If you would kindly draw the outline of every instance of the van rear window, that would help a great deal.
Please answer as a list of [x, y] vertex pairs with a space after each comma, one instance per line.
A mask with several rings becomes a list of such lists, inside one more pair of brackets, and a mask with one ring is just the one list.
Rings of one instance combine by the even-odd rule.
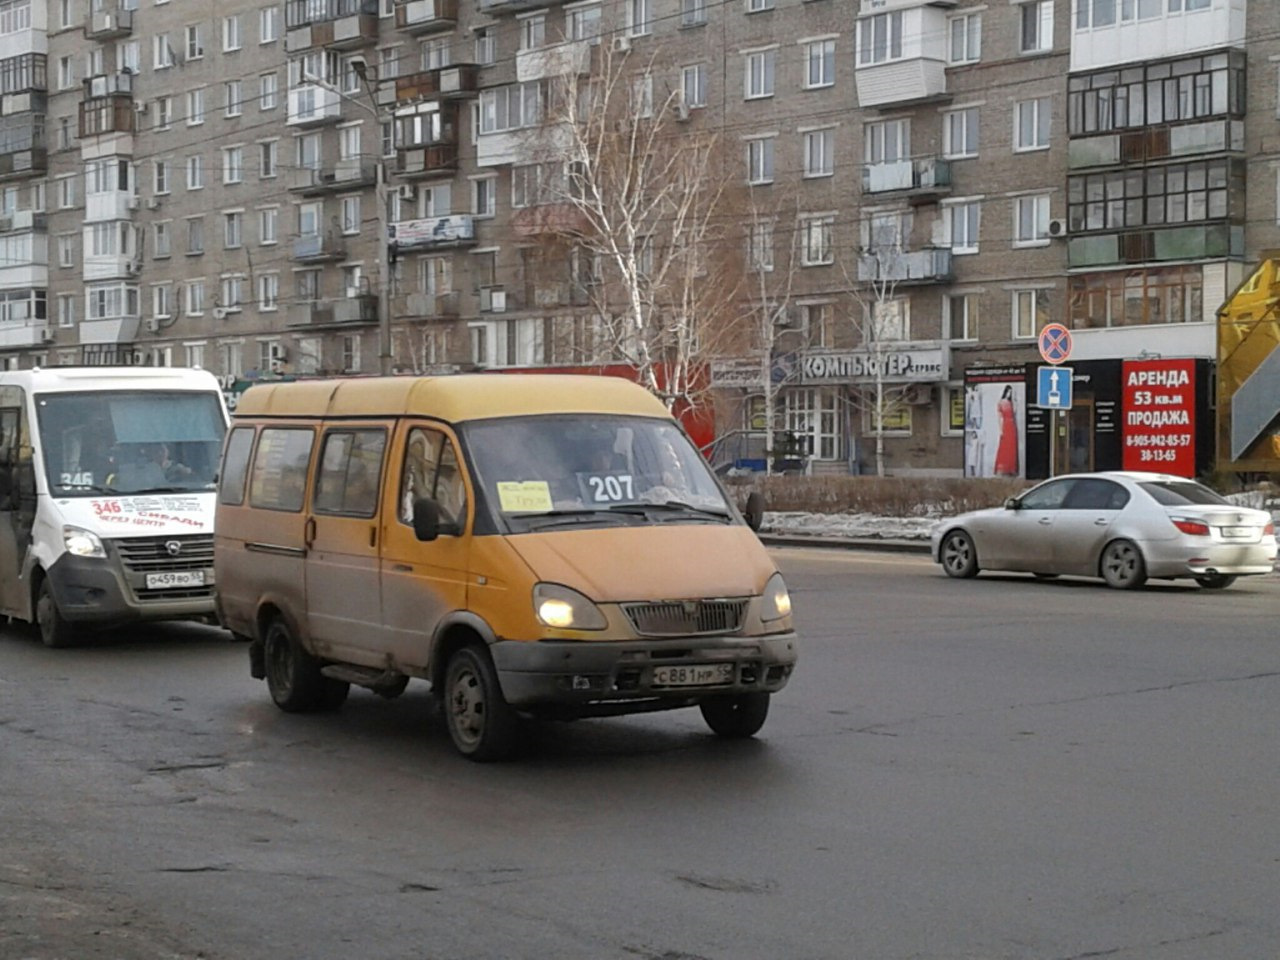
[[310, 428], [268, 428], [262, 430], [254, 460], [250, 483], [250, 503], [253, 507], [294, 512], [301, 511], [304, 502], [307, 476], [314, 434]]

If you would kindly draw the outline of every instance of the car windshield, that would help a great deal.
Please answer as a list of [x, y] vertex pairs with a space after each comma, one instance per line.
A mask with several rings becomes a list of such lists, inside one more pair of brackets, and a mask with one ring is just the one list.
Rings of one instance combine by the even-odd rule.
[[1227, 500], [1212, 490], [1198, 483], [1191, 481], [1144, 481], [1138, 485], [1163, 506], [1212, 505], [1230, 505]]
[[590, 415], [559, 415], [472, 422], [461, 430], [474, 469], [475, 480], [511, 532], [572, 524], [635, 523], [676, 521], [727, 522], [731, 512], [705, 461], [675, 423], [650, 418]]
[[225, 424], [219, 396], [209, 392], [157, 391], [96, 391], [77, 393], [52, 393], [38, 396], [36, 402], [44, 464], [51, 495], [61, 497], [213, 490]]

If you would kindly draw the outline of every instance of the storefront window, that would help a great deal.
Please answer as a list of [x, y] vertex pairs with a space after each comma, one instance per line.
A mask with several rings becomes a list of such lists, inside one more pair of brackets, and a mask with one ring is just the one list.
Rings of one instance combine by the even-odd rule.
[[784, 394], [784, 415], [785, 429], [803, 443], [807, 455], [818, 460], [834, 460], [840, 457], [839, 398], [833, 388], [791, 390]]

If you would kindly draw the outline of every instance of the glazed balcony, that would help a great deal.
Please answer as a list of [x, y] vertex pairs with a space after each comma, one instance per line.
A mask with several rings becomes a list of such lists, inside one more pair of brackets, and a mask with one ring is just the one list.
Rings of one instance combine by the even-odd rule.
[[84, 33], [87, 40], [102, 41], [117, 39], [129, 36], [133, 30], [134, 11], [109, 4], [103, 10], [91, 10], [84, 26]]
[[324, 234], [307, 234], [294, 239], [292, 251], [292, 259], [299, 262], [312, 263], [321, 263], [342, 260], [347, 257], [347, 247], [345, 239], [340, 233], [328, 232]]
[[1244, 228], [1238, 224], [1219, 222], [1190, 223], [1118, 232], [1095, 233], [1070, 236], [1067, 248], [1069, 269], [1082, 269], [1154, 263], [1224, 259], [1242, 259], [1244, 255]]
[[862, 184], [863, 193], [868, 195], [902, 197], [913, 203], [928, 203], [951, 192], [951, 168], [949, 160], [933, 156], [863, 165]]
[[584, 75], [590, 73], [592, 68], [592, 51], [600, 47], [585, 40], [555, 43], [534, 49], [518, 51], [516, 55], [517, 82], [525, 82], [562, 77], [570, 75]]
[[511, 231], [517, 238], [530, 239], [545, 236], [583, 235], [589, 232], [589, 221], [585, 214], [571, 203], [551, 203], [524, 207], [513, 212], [511, 219]]
[[360, 294], [354, 297], [332, 300], [306, 301], [293, 305], [288, 323], [289, 327], [300, 327], [323, 328], [372, 324], [378, 322], [378, 296], [373, 294]]
[[42, 122], [38, 123], [33, 115], [25, 114], [14, 118], [0, 118], [0, 181], [44, 175], [48, 172], [48, 152]]
[[901, 250], [893, 249], [860, 255], [857, 266], [857, 280], [863, 283], [887, 283], [908, 285], [950, 282], [952, 278], [952, 254], [950, 248], [930, 247], [919, 250]]
[[452, 30], [456, 28], [458, 12], [458, 0], [408, 0], [408, 2], [397, 2], [395, 6], [396, 28], [415, 36]]
[[312, 127], [336, 123], [341, 120], [341, 96], [335, 89], [313, 83], [305, 83], [288, 90], [288, 111], [286, 126]]
[[47, 96], [47, 58], [45, 54], [28, 53], [0, 61], [0, 116], [11, 116], [27, 112], [46, 113]]
[[0, 322], [0, 348], [15, 348], [48, 345], [55, 342], [55, 332], [52, 323], [47, 320], [25, 319], [26, 320]]
[[397, 152], [396, 165], [396, 174], [407, 179], [415, 179], [442, 176], [452, 176], [458, 170], [458, 145], [454, 142], [400, 148]]
[[304, 167], [295, 171], [293, 183], [290, 188], [291, 192], [307, 197], [322, 196], [329, 193], [357, 189], [373, 185], [376, 181], [376, 164], [370, 161], [355, 160], [339, 160], [335, 166], [315, 168]]
[[395, 82], [395, 102], [404, 102], [433, 99], [446, 100], [474, 97], [478, 94], [477, 67], [473, 64], [458, 64], [398, 77]]
[[78, 324], [80, 344], [130, 344], [137, 338], [141, 317], [135, 314], [108, 318], [92, 319], [86, 318]]
[[354, 49], [376, 42], [378, 35], [378, 0], [289, 0], [286, 6], [286, 29], [285, 46], [286, 52], [295, 52], [316, 47], [338, 50]]
[[436, 294], [422, 293], [414, 293], [395, 298], [393, 302], [393, 311], [395, 316], [400, 319], [420, 320], [439, 319], [454, 319], [460, 316], [460, 294], [456, 291]]
[[83, 81], [84, 95], [87, 99], [92, 99], [118, 95], [132, 97], [134, 89], [134, 73], [121, 71], [113, 73], [97, 75], [87, 78]]
[[83, 139], [101, 135], [119, 133], [133, 133], [135, 129], [135, 113], [132, 96], [128, 94], [114, 94], [85, 100], [79, 106], [79, 137]]
[[439, 217], [401, 220], [392, 225], [390, 241], [400, 251], [424, 249], [459, 248], [474, 246], [476, 241], [473, 217], [468, 214]]
[[479, 12], [495, 16], [510, 13], [518, 13], [548, 6], [547, 0], [479, 0]]
[[945, 98], [947, 94], [947, 44], [949, 33], [947, 17], [953, 3], [930, 0], [861, 0], [855, 35], [855, 79], [858, 101], [862, 107], [890, 107]]

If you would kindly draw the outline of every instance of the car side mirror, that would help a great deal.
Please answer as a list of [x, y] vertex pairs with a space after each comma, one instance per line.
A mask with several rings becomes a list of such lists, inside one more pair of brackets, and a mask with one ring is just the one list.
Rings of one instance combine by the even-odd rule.
[[413, 527], [416, 538], [420, 541], [425, 542], [433, 541], [438, 538], [440, 531], [440, 515], [439, 506], [434, 500], [423, 498], [413, 501]]
[[1005, 509], [1012, 510], [1017, 510], [1021, 509], [1021, 504], [1018, 498], [1011, 497], [1005, 500], [1003, 505]]
[[752, 491], [748, 496], [744, 511], [744, 518], [748, 526], [754, 531], [758, 532], [762, 524], [764, 511], [764, 497], [759, 491]]

